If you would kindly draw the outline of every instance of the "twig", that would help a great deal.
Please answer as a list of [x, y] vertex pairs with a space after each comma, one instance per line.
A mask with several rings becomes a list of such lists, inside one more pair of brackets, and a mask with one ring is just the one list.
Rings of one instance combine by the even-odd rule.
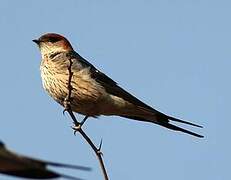
[[73, 121], [74, 125], [74, 126], [72, 129], [74, 130], [74, 134], [78, 131], [91, 147], [95, 153], [97, 157], [100, 164], [100, 167], [103, 173], [104, 177], [105, 180], [109, 180], [106, 170], [102, 157], [101, 147], [102, 145], [102, 139], [99, 148], [97, 148], [87, 134], [83, 131], [82, 126], [84, 122], [85, 122], [88, 117], [87, 115], [82, 122], [78, 122], [71, 108], [71, 102], [72, 98], [71, 97], [71, 93], [73, 88], [71, 84], [72, 76], [73, 76], [72, 67], [73, 62], [72, 61], [71, 57], [69, 58], [70, 64], [68, 68], [69, 73], [68, 84], [68, 93], [65, 99], [64, 100], [64, 112], [67, 111], [71, 117]]

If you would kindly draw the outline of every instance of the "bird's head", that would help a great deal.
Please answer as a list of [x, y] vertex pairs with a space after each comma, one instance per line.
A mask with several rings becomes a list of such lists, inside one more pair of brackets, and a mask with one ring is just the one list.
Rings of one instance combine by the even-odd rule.
[[43, 35], [38, 39], [33, 40], [38, 46], [41, 52], [42, 56], [43, 57], [47, 55], [48, 55], [59, 52], [68, 52], [73, 50], [73, 49], [69, 41], [63, 36], [58, 34], [52, 33], [48, 33]]

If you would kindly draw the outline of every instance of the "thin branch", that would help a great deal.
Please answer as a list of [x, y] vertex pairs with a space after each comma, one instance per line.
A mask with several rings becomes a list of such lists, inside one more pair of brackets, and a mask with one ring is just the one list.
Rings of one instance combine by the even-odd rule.
[[65, 99], [64, 100], [64, 112], [67, 111], [71, 117], [73, 121], [74, 125], [73, 130], [74, 130], [74, 134], [78, 131], [91, 147], [95, 153], [97, 157], [100, 164], [100, 167], [103, 173], [104, 177], [105, 180], [107, 180], [109, 179], [107, 174], [105, 166], [103, 161], [101, 149], [102, 143], [102, 139], [99, 148], [97, 148], [87, 134], [83, 131], [82, 126], [84, 122], [85, 122], [88, 117], [87, 115], [82, 122], [78, 122], [71, 108], [71, 102], [72, 98], [71, 97], [71, 93], [73, 88], [71, 84], [72, 76], [73, 76], [72, 67], [73, 62], [72, 61], [71, 57], [69, 58], [70, 64], [68, 68], [69, 73], [68, 84], [68, 93]]
[[105, 166], [103, 161], [102, 156], [103, 155], [101, 151], [101, 144], [99, 148], [97, 148], [89, 137], [83, 130], [81, 127], [81, 123], [78, 122], [75, 117], [72, 111], [68, 111], [68, 112], [72, 118], [74, 122], [76, 121], [79, 123], [75, 124], [75, 127], [73, 127], [73, 130], [75, 130], [75, 132], [79, 132], [88, 143], [94, 151], [99, 161], [101, 170], [102, 170], [104, 177], [105, 180], [108, 180], [109, 179], [107, 174]]

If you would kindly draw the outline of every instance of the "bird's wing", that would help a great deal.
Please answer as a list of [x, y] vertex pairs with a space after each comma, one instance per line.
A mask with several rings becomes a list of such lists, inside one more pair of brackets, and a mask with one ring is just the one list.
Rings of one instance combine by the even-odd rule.
[[105, 88], [106, 92], [107, 92], [118, 97], [120, 97], [129, 102], [135, 105], [146, 108], [150, 110], [152, 110], [156, 111], [156, 110], [144, 103], [120, 87], [116, 82], [106, 75], [93, 66], [93, 65], [83, 58], [77, 53], [76, 52], [75, 57], [84, 67], [90, 67], [91, 77], [94, 79]]
[[64, 177], [68, 179], [76, 180], [80, 180], [79, 178], [73, 177], [70, 176], [57, 173], [46, 168], [47, 165], [51, 165], [55, 166], [73, 168], [77, 169], [86, 170], [85, 167], [76, 166], [57, 163], [43, 161], [28, 157], [19, 155], [16, 153], [12, 152], [4, 147], [0, 147], [0, 173], [20, 177], [30, 178], [37, 179], [51, 179], [60, 177]]
[[2, 148], [1, 147], [0, 154], [0, 173], [21, 177], [31, 178], [44, 179], [60, 177], [57, 173], [50, 171], [46, 169], [44, 164], [42, 163], [38, 163], [38, 162], [26, 157], [17, 155], [17, 154], [7, 150], [8, 149]]
[[[90, 67], [91, 75], [92, 79], [93, 78], [100, 84], [104, 87], [107, 93], [111, 94], [124, 99], [125, 100], [135, 105], [145, 109], [151, 112], [155, 115], [156, 119], [155, 121], [151, 121], [157, 124], [167, 128], [170, 129], [183, 132], [198, 137], [203, 137], [203, 136], [176, 126], [172, 124], [169, 124], [170, 120], [177, 122], [186, 124], [201, 128], [202, 126], [192, 123], [166, 115], [156, 110], [150, 106], [149, 106], [131, 94], [126, 91], [122, 88], [113, 80], [109, 77], [97, 69], [91, 64], [86, 60], [79, 55], [78, 56], [77, 60], [79, 61], [87, 67]], [[124, 116], [124, 117], [132, 119], [144, 121], [148, 121], [150, 122], [150, 120], [149, 120], [134, 116]]]

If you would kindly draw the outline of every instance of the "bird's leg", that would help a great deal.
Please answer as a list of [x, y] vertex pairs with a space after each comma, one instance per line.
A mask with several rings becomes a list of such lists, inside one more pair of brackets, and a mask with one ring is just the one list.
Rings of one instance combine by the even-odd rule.
[[63, 102], [64, 110], [63, 109], [63, 113], [64, 115], [66, 111], [67, 113], [70, 108], [71, 104], [71, 99], [68, 95], [67, 98], [66, 96]]

